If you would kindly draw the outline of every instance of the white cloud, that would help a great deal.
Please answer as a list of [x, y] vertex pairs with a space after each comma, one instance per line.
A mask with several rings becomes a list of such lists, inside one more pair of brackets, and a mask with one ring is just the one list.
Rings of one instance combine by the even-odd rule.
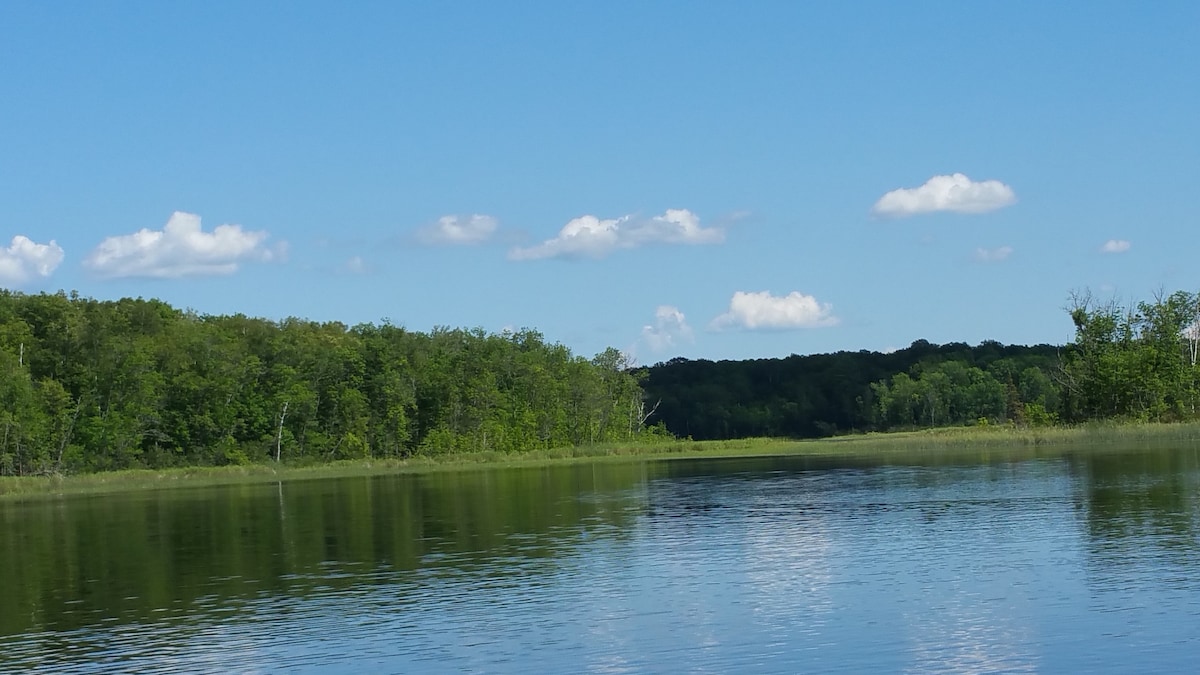
[[1102, 245], [1100, 249], [1102, 253], [1117, 254], [1129, 251], [1132, 243], [1126, 240], [1110, 239]]
[[718, 227], [701, 228], [698, 216], [685, 209], [669, 209], [662, 215], [646, 219], [629, 215], [616, 219], [603, 220], [591, 215], [582, 216], [567, 223], [556, 237], [535, 246], [525, 248], [517, 247], [510, 251], [509, 258], [513, 260], [530, 260], [559, 257], [570, 258], [602, 258], [619, 249], [632, 249], [651, 244], [709, 244], [724, 241], [724, 231]]
[[655, 323], [651, 325], [645, 325], [642, 330], [641, 339], [652, 352], [661, 352], [673, 347], [680, 341], [692, 342], [694, 338], [693, 330], [688, 324], [684, 315], [677, 307], [666, 305], [658, 306], [655, 313]]
[[974, 182], [961, 172], [950, 175], [939, 175], [931, 178], [921, 187], [896, 189], [885, 194], [877, 201], [872, 210], [874, 214], [887, 217], [902, 217], [932, 212], [945, 211], [961, 213], [981, 213], [998, 209], [1010, 205], [1017, 200], [1012, 188], [999, 181], [993, 180]]
[[487, 215], [475, 214], [469, 216], [449, 215], [439, 218], [436, 223], [418, 231], [416, 236], [421, 242], [432, 245], [469, 245], [478, 244], [486, 241], [494, 234], [498, 227], [498, 219]]
[[1010, 246], [1001, 246], [993, 249], [977, 248], [975, 252], [975, 259], [982, 262], [997, 262], [1005, 260], [1013, 253], [1014, 249]]
[[0, 282], [11, 284], [22, 284], [36, 277], [48, 278], [64, 259], [64, 251], [53, 239], [47, 244], [39, 244], [22, 235], [13, 236], [10, 247], [0, 249]]
[[343, 263], [343, 270], [352, 274], [365, 274], [370, 271], [370, 267], [361, 256], [353, 256]]
[[715, 318], [710, 324], [711, 330], [736, 329], [786, 329], [831, 326], [838, 324], [839, 319], [832, 315], [832, 305], [820, 302], [814, 297], [794, 291], [783, 297], [772, 296], [768, 291], [756, 292], [737, 291], [730, 301], [729, 311]]
[[222, 224], [209, 233], [203, 232], [199, 215], [175, 211], [161, 231], [143, 229], [133, 234], [108, 237], [85, 258], [84, 266], [100, 276], [108, 278], [137, 277], [172, 278], [195, 276], [233, 274], [244, 261], [268, 261], [286, 256], [286, 245], [282, 243], [272, 250], [264, 245], [268, 235], [265, 231], [244, 231], [240, 225]]

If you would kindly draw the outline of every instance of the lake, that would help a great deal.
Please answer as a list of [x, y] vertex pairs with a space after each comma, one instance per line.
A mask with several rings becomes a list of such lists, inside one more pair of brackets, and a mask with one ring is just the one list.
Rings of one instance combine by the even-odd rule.
[[433, 673], [603, 672], [608, 673], [837, 672], [1192, 672], [1200, 659], [1200, 450], [1189, 447], [1087, 450], [1035, 457], [1002, 452], [890, 454], [887, 460], [797, 457], [613, 462], [304, 481], [0, 502], [0, 672]]

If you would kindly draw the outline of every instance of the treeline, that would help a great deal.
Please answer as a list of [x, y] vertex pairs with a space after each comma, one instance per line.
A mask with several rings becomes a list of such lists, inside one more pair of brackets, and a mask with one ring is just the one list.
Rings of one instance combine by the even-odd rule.
[[1087, 293], [1074, 294], [1070, 299], [1069, 313], [1076, 330], [1076, 337], [1061, 376], [1065, 414], [1070, 419], [1125, 417], [1142, 420], [1173, 420], [1195, 418], [1200, 397], [1200, 368], [1196, 365], [1200, 344], [1200, 295], [1182, 291], [1167, 295], [1161, 293], [1152, 301], [1123, 306], [1113, 301], [1098, 301]]
[[662, 431], [647, 429], [641, 387], [619, 351], [610, 348], [590, 361], [530, 330], [495, 335], [480, 330], [436, 329], [427, 334], [388, 324], [355, 326], [290, 319], [279, 322], [241, 316], [201, 316], [155, 300], [96, 301], [73, 294], [26, 294], [0, 290], [0, 474], [261, 462], [269, 459], [318, 460], [474, 451], [510, 452], [631, 439]]
[[673, 360], [650, 367], [644, 383], [648, 400], [660, 401], [657, 416], [673, 434], [701, 439], [723, 439], [758, 436], [809, 438], [864, 431], [977, 423], [983, 418], [993, 423], [1027, 420], [1026, 405], [1038, 421], [1048, 423], [1059, 407], [1059, 396], [1051, 376], [1058, 367], [1062, 348], [1049, 345], [1026, 346], [1006, 345], [991, 341], [975, 346], [959, 343], [936, 345], [920, 339], [907, 348], [888, 353], [864, 351], [741, 361]]
[[1126, 307], [1082, 294], [1072, 296], [1068, 310], [1077, 335], [1069, 345], [932, 344], [923, 340], [891, 353], [861, 351], [740, 361], [674, 360], [637, 369], [615, 348], [588, 360], [530, 330], [495, 335], [480, 330], [438, 329], [423, 334], [385, 323], [353, 326], [289, 319], [279, 322], [240, 316], [200, 316], [155, 300], [98, 301], [64, 293], [30, 295], [0, 290], [0, 474], [259, 462], [270, 459], [317, 460], [488, 451], [505, 453], [604, 442], [654, 439], [670, 434], [700, 440], [761, 436], [809, 438], [856, 432], [956, 425], [1037, 425], [1111, 418], [1162, 421], [1194, 419], [1200, 402], [1200, 296], [1183, 291]]
[[755, 436], [819, 437], [851, 432], [974, 424], [1042, 425], [1103, 419], [1170, 421], [1196, 418], [1200, 401], [1200, 296], [1184, 291], [1127, 306], [1095, 300], [1089, 293], [1073, 294], [1067, 311], [1077, 331], [1074, 341], [1064, 346], [1017, 346], [988, 341], [976, 346], [959, 343], [939, 345], [920, 340], [906, 348], [888, 354], [865, 351], [742, 361], [672, 360], [648, 368], [644, 384], [648, 400], [660, 401], [657, 416], [673, 434], [701, 439], [722, 439]]

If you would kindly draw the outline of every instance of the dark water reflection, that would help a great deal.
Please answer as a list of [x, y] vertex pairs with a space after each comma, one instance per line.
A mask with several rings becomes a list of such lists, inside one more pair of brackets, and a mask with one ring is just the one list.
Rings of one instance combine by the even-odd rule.
[[0, 504], [0, 670], [7, 672], [851, 672], [1069, 672], [1190, 671], [1200, 657], [1200, 463], [1194, 446], [1044, 457], [912, 455], [886, 461], [780, 458], [624, 463], [298, 482]]

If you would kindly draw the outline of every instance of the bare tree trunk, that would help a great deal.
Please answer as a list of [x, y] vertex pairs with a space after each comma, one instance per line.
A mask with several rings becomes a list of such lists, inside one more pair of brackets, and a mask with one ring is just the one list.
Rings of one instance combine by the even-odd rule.
[[278, 464], [281, 454], [282, 434], [283, 428], [287, 413], [289, 402], [285, 401], [279, 418], [279, 422], [277, 432], [277, 438], [275, 460]]
[[632, 436], [635, 431], [640, 433], [644, 429], [646, 420], [654, 414], [661, 403], [660, 398], [648, 412], [645, 409], [645, 402], [641, 400], [635, 399], [631, 408], [631, 412], [630, 435]]

